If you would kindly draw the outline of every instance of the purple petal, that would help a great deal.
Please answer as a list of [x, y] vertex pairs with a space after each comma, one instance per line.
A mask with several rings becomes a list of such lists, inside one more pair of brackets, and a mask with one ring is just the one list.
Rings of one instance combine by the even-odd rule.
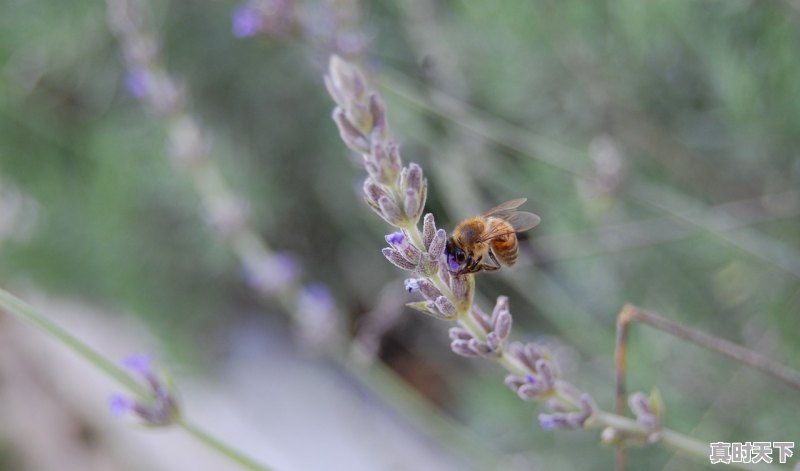
[[114, 394], [109, 397], [109, 406], [111, 411], [114, 416], [119, 417], [123, 415], [129, 411], [133, 409], [134, 405], [133, 401], [127, 397], [123, 396], [119, 394]]
[[386, 235], [385, 240], [391, 245], [399, 246], [403, 244], [405, 240], [405, 236], [402, 232], [398, 231], [390, 234]]
[[148, 92], [150, 88], [150, 74], [145, 70], [131, 70], [125, 77], [125, 87], [131, 96], [137, 99], [143, 98]]
[[417, 291], [420, 289], [420, 279], [412, 278], [408, 279], [407, 278], [404, 282], [405, 289], [410, 293]]
[[544, 414], [540, 414], [538, 418], [539, 424], [544, 431], [552, 431], [560, 427], [560, 423], [554, 415]]
[[321, 283], [312, 283], [305, 287], [300, 296], [300, 309], [308, 312], [315, 311], [321, 311], [328, 312], [334, 309], [335, 306], [333, 297], [331, 293], [325, 285]]
[[142, 353], [129, 356], [122, 361], [122, 366], [132, 371], [134, 371], [146, 376], [152, 373], [151, 363], [152, 363], [151, 355]]
[[246, 5], [242, 5], [233, 10], [232, 16], [232, 28], [234, 36], [238, 38], [242, 38], [254, 36], [262, 30], [264, 26], [264, 22], [262, 16], [253, 7]]

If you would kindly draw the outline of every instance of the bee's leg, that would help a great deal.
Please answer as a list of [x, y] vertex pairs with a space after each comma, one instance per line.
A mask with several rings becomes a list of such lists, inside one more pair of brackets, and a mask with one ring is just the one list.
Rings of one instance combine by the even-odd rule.
[[475, 273], [481, 270], [482, 266], [482, 261], [483, 257], [478, 257], [478, 258], [474, 260], [472, 264], [470, 264], [469, 269], [469, 273]]
[[496, 269], [499, 269], [501, 266], [500, 262], [498, 260], [492, 250], [488, 250], [490, 251], [488, 253], [491, 259], [494, 263], [496, 267]]
[[462, 274], [470, 274], [475, 273], [481, 271], [482, 267], [482, 257], [475, 259], [469, 258], [467, 265], [459, 272]]
[[478, 264], [472, 264], [467, 266], [462, 269], [457, 273], [458, 275], [475, 273], [481, 271], [482, 267]]
[[488, 260], [482, 263], [481, 268], [486, 271], [495, 271], [502, 267], [491, 250], [488, 253]]

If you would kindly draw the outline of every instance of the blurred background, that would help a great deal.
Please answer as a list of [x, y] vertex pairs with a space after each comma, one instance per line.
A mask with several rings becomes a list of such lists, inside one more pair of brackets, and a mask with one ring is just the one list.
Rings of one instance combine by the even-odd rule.
[[[800, 31], [800, 9], [795, 1], [628, 1], [383, 2], [272, 0], [241, 5], [231, 2], [11, 1], [0, 17], [0, 283], [115, 360], [135, 351], [150, 350], [173, 371], [186, 398], [186, 414], [278, 469], [611, 469], [614, 450], [601, 446], [597, 432], [545, 432], [536, 424], [541, 405], [522, 402], [503, 383], [504, 372], [488, 361], [463, 359], [449, 351], [448, 324], [406, 309], [401, 273], [379, 254], [389, 229], [362, 201], [363, 170], [338, 137], [322, 76], [332, 51], [361, 63], [387, 101], [390, 126], [405, 160], [422, 164], [429, 182], [427, 207], [444, 227], [514, 197], [528, 197], [525, 207], [543, 220], [524, 242], [518, 266], [477, 277], [480, 304], [487, 310], [500, 293], [510, 296], [516, 339], [548, 342], [567, 378], [612, 409], [615, 319], [627, 301], [694, 328], [726, 338], [800, 370]], [[0, 316], [0, 470], [64, 469], [65, 457], [78, 469], [228, 469], [197, 451], [200, 445], [169, 432], [144, 432], [109, 417], [103, 399], [113, 388], [69, 353], [10, 316]], [[800, 441], [797, 392], [739, 364], [646, 327], [634, 326], [630, 345], [629, 390], [660, 389], [667, 406], [666, 425], [705, 441]], [[180, 98], [167, 104], [143, 98], [135, 80], [136, 46], [152, 52], [152, 70], [173, 76]], [[631, 469], [708, 469], [655, 447], [631, 451]], [[189, 151], [174, 149], [189, 115]], [[265, 246], [242, 244], [241, 231], [258, 236]], [[201, 155], [201, 170], [179, 157]]]

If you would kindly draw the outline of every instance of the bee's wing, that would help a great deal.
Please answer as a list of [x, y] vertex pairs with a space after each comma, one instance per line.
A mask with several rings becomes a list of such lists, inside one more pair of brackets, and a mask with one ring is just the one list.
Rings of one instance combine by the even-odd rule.
[[514, 210], [528, 200], [525, 198], [518, 198], [501, 204], [493, 208], [482, 214], [483, 217], [492, 217], [502, 219], [512, 225], [513, 231], [504, 230], [502, 227], [496, 226], [482, 235], [479, 241], [484, 242], [506, 235], [528, 230], [539, 224], [541, 220], [539, 216], [529, 212], [522, 212]]
[[[510, 223], [512, 230], [509, 230], [505, 227], [496, 225], [480, 236], [479, 242], [485, 242], [503, 236], [528, 230], [534, 227], [540, 222], [540, 218], [536, 214], [525, 212], [513, 212], [502, 219]], [[499, 216], [490, 216], [496, 218]]]
[[507, 217], [503, 219], [512, 225], [515, 232], [521, 232], [529, 230], [536, 226], [541, 222], [541, 218], [537, 215], [529, 212], [513, 212]]
[[516, 208], [520, 206], [527, 201], [527, 198], [518, 198], [506, 202], [499, 205], [481, 214], [481, 216], [486, 217], [499, 217], [504, 219], [512, 213], [513, 213]]

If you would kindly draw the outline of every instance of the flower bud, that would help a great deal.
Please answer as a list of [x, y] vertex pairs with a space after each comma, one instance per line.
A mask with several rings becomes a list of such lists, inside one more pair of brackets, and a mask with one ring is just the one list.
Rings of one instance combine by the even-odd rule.
[[423, 242], [425, 250], [430, 251], [430, 246], [436, 232], [436, 228], [433, 214], [427, 213], [423, 219]]
[[385, 189], [374, 180], [371, 178], [367, 178], [364, 183], [363, 190], [366, 197], [367, 201], [370, 206], [379, 208], [379, 204], [378, 201], [383, 197], [389, 198], [389, 195]]
[[450, 300], [444, 296], [440, 296], [434, 300], [436, 306], [442, 313], [446, 318], [451, 319], [455, 318], [457, 315], [457, 311], [455, 307]]
[[465, 340], [458, 339], [451, 342], [451, 348], [453, 352], [461, 356], [472, 358], [476, 357], [479, 355], [469, 347], [469, 341]]
[[487, 344], [475, 338], [469, 339], [469, 347], [478, 354], [482, 356], [490, 356], [493, 352]]
[[430, 301], [420, 301], [416, 302], [406, 303], [406, 306], [433, 317], [442, 320], [449, 320], [439, 310], [436, 306], [434, 302]]
[[446, 232], [442, 229], [438, 229], [435, 233], [429, 245], [428, 250], [429, 255], [432, 260], [438, 261], [442, 254], [443, 254], [446, 243]]
[[491, 319], [492, 324], [496, 324], [498, 315], [502, 312], [509, 311], [509, 301], [507, 296], [499, 296], [494, 307], [492, 312]]
[[502, 342], [509, 337], [511, 331], [512, 325], [512, 317], [510, 313], [506, 310], [501, 312], [498, 316], [494, 324], [494, 331]]
[[383, 248], [382, 253], [390, 262], [399, 268], [412, 271], [416, 269], [416, 264], [412, 263], [407, 260], [396, 250], [392, 248]]
[[449, 336], [451, 340], [455, 340], [459, 339], [464, 340], [469, 340], [473, 337], [467, 330], [461, 327], [453, 327], [449, 329]]
[[333, 115], [333, 118], [337, 125], [342, 139], [348, 147], [357, 152], [362, 153], [368, 153], [370, 148], [368, 139], [362, 134], [348, 118], [343, 110], [339, 108], [335, 108]]
[[369, 107], [372, 120], [373, 129], [372, 130], [371, 137], [373, 141], [383, 141], [386, 136], [387, 127], [385, 105], [380, 97], [381, 96], [374, 92], [369, 95]]
[[405, 219], [397, 205], [392, 200], [389, 196], [385, 196], [378, 199], [378, 205], [381, 211], [381, 215], [385, 221], [394, 226], [399, 227], [405, 220]]
[[539, 359], [536, 363], [536, 371], [544, 382], [547, 387], [551, 388], [555, 385], [556, 377], [552, 364], [548, 361], [543, 359]]
[[420, 215], [422, 209], [420, 197], [421, 195], [417, 190], [408, 188], [405, 193], [404, 206], [404, 210], [407, 218], [412, 221], [417, 221]]

